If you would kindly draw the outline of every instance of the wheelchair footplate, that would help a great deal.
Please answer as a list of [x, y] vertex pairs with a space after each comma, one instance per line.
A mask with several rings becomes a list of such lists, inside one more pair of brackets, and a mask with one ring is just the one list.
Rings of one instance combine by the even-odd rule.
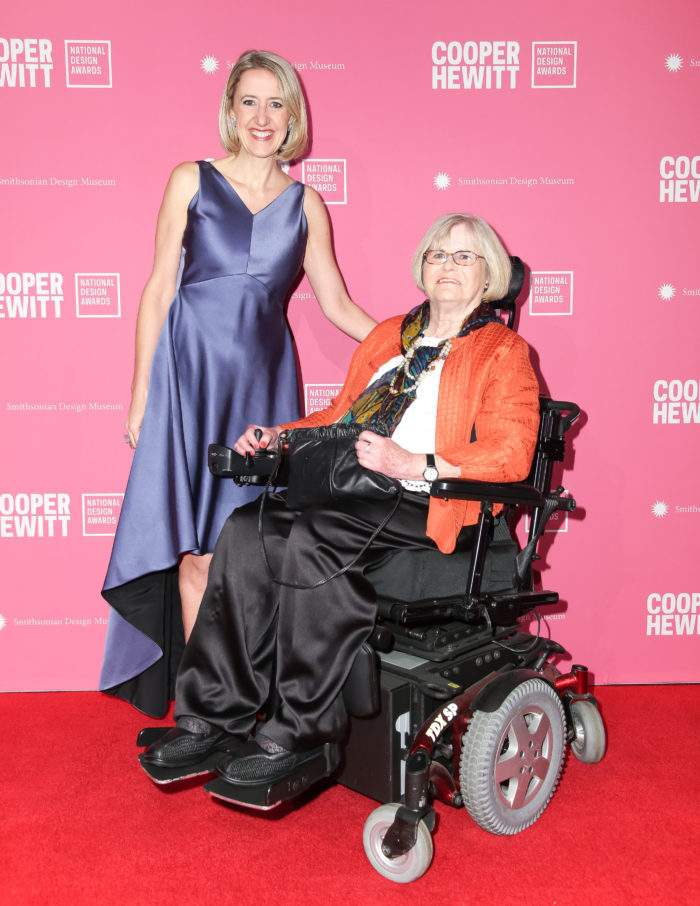
[[139, 764], [152, 781], [160, 785], [181, 781], [202, 775], [215, 773], [215, 766], [222, 756], [223, 752], [216, 752], [204, 760], [193, 765], [174, 768], [161, 767], [143, 762], [139, 755]]
[[205, 784], [204, 790], [215, 798], [246, 807], [261, 810], [269, 810], [304, 792], [314, 784], [334, 773], [340, 763], [341, 755], [340, 745], [326, 742], [321, 751], [307, 761], [299, 765], [284, 776], [275, 780], [261, 783], [235, 783], [219, 777]]
[[[200, 762], [188, 766], [172, 767], [163, 767], [146, 763], [142, 759], [142, 753], [138, 755], [140, 765], [150, 779], [159, 785], [163, 785], [203, 775], [215, 773], [215, 766], [225, 753], [218, 751], [211, 754]], [[172, 727], [149, 727], [141, 729], [137, 737], [137, 745], [146, 747], [158, 741]]]

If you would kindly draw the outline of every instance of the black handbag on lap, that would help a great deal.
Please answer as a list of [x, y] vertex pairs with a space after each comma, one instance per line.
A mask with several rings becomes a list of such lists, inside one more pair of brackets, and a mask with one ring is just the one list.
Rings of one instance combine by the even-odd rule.
[[273, 575], [266, 552], [263, 535], [263, 516], [266, 493], [276, 476], [272, 475], [261, 498], [258, 526], [263, 558], [271, 578], [277, 584], [300, 589], [315, 588], [346, 572], [359, 560], [396, 512], [403, 494], [403, 488], [399, 481], [384, 474], [362, 467], [357, 458], [355, 443], [360, 432], [366, 429], [387, 436], [388, 432], [383, 425], [337, 424], [326, 426], [292, 429], [281, 434], [278, 445], [281, 461], [282, 451], [286, 448], [288, 472], [288, 486], [285, 503], [289, 509], [302, 510], [312, 506], [330, 506], [352, 499], [380, 499], [392, 503], [386, 516], [351, 561], [330, 575], [307, 585], [284, 582]]
[[[358, 436], [367, 426], [356, 424], [334, 424], [326, 426], [292, 429], [282, 434], [281, 441], [287, 444], [287, 453], [289, 474], [287, 496], [287, 506], [291, 509], [304, 509], [310, 506], [331, 504], [352, 498], [364, 498], [394, 500], [399, 493], [401, 486], [397, 480], [378, 472], [364, 468], [358, 462], [355, 445]], [[387, 431], [383, 425], [372, 425], [370, 431], [387, 436]]]

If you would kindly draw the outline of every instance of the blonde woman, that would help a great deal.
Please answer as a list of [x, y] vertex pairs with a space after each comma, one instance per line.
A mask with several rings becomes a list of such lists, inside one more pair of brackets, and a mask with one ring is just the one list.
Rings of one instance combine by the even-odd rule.
[[[112, 606], [99, 688], [126, 699], [154, 717], [166, 712], [183, 646], [193, 626], [206, 583], [214, 543], [231, 509], [248, 501], [255, 492], [212, 479], [206, 465], [207, 444], [236, 439], [255, 417], [270, 425], [298, 416], [298, 391], [295, 357], [283, 305], [302, 266], [325, 316], [346, 334], [362, 341], [375, 322], [349, 298], [333, 254], [327, 215], [318, 193], [290, 178], [278, 164], [301, 157], [307, 144], [307, 117], [303, 94], [294, 69], [285, 59], [268, 52], [248, 51], [239, 58], [229, 75], [220, 110], [220, 137], [228, 156], [217, 160], [181, 163], [171, 174], [158, 217], [154, 266], [141, 298], [136, 329], [135, 365], [125, 439], [136, 449], [103, 593]], [[179, 287], [176, 280], [184, 247], [184, 263]]]

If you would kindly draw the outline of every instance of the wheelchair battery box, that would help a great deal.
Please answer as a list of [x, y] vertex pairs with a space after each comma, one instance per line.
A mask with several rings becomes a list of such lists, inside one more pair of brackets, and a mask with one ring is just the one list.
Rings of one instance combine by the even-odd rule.
[[381, 654], [380, 694], [381, 708], [375, 717], [350, 718], [349, 738], [344, 751], [344, 764], [338, 779], [345, 786], [381, 802], [399, 802], [405, 791], [405, 761], [416, 734], [434, 711], [488, 674], [508, 664], [527, 666], [534, 664], [541, 652], [547, 648], [548, 640], [536, 638], [526, 633], [514, 632], [501, 639], [481, 642], [472, 638], [468, 650], [441, 662], [436, 662], [418, 654], [395, 650]]
[[342, 769], [338, 777], [338, 782], [349, 788], [380, 802], [396, 802], [400, 800], [404, 790], [405, 758], [412, 740], [411, 732], [413, 723], [411, 716], [415, 708], [410, 684], [406, 679], [381, 672], [381, 707], [379, 715], [369, 718], [350, 717], [348, 740], [344, 748]]

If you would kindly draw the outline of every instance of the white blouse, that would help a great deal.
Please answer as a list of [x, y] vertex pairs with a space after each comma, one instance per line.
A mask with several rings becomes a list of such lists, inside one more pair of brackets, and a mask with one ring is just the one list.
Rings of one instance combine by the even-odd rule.
[[[407, 409], [392, 435], [392, 440], [410, 452], [417, 453], [434, 453], [438, 397], [440, 378], [444, 360], [438, 360], [433, 370], [428, 372], [417, 387], [416, 398]], [[404, 357], [399, 355], [394, 357], [379, 368], [369, 381], [368, 386], [375, 382], [380, 376], [399, 365]], [[430, 484], [424, 481], [402, 480], [402, 484], [408, 491], [429, 493]], [[436, 346], [443, 341], [442, 338], [423, 337], [420, 345]]]

